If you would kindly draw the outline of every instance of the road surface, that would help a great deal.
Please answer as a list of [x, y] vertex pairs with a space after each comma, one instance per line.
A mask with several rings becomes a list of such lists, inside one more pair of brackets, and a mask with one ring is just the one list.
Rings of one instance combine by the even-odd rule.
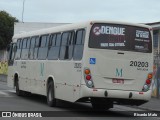
[[[0, 110], [1, 112], [6, 111], [16, 111], [24, 113], [27, 112], [36, 112], [52, 114], [54, 117], [54, 119], [63, 120], [73, 120], [71, 119], [76, 120], [104, 120], [108, 119], [113, 120], [126, 120], [130, 119], [142, 120], [149, 120], [154, 119], [152, 120], [157, 120], [160, 118], [156, 117], [133, 117], [133, 113], [141, 112], [139, 111], [146, 112], [140, 109], [124, 106], [116, 105], [111, 109], [109, 111], [105, 111], [101, 112], [94, 111], [89, 103], [73, 103], [62, 101], [59, 100], [58, 103], [57, 107], [51, 107], [47, 106], [46, 101], [46, 97], [37, 95], [25, 96], [21, 97], [16, 95], [15, 90], [8, 87], [7, 86], [5, 82], [0, 82]], [[24, 118], [22, 119], [25, 120], [29, 120], [27, 119], [33, 120], [37, 119], [38, 120], [53, 120], [53, 117], [45, 117], [45, 119], [42, 115], [42, 118]], [[9, 120], [21, 120], [22, 118], [2, 118], [1, 116], [0, 120], [6, 119]]]

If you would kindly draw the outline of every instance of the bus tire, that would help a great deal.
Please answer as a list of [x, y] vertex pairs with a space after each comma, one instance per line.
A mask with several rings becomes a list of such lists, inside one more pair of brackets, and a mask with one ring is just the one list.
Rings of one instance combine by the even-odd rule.
[[24, 92], [19, 89], [19, 85], [18, 78], [16, 78], [15, 82], [16, 92], [17, 96], [21, 96], [23, 93]]
[[50, 82], [49, 83], [47, 89], [47, 104], [51, 107], [57, 106], [56, 105], [56, 99], [54, 93], [54, 85], [52, 81]]

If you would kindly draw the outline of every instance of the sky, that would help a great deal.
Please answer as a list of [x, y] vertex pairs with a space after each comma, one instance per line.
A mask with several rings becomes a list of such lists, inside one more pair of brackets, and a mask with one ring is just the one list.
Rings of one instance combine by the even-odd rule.
[[120, 21], [138, 23], [146, 23], [159, 22], [160, 20], [160, 0], [0, 0], [0, 11], [4, 10], [4, 11], [8, 12], [11, 16], [15, 17], [20, 21], [22, 21], [23, 1], [24, 3], [24, 7], [23, 22], [34, 22], [55, 23], [74, 23], [83, 21], [94, 20], [109, 20]]

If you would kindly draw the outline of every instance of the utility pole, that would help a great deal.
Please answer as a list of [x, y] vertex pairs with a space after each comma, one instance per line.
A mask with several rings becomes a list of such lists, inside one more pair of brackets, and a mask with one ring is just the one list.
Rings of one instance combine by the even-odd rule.
[[24, 10], [25, 0], [23, 0], [23, 4], [22, 15], [22, 22], [24, 22], [23, 19], [24, 14]]

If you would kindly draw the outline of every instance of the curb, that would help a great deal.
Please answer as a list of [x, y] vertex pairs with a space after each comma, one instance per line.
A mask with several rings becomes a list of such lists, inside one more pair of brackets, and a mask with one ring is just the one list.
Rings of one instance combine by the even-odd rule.
[[159, 112], [160, 110], [155, 108], [150, 108], [143, 106], [131, 106], [127, 105], [127, 107], [135, 108], [136, 109], [140, 109], [146, 111], [155, 111]]
[[150, 108], [139, 106], [135, 107], [143, 110], [152, 111], [158, 111], [156, 112], [160, 111], [160, 110], [156, 109]]

